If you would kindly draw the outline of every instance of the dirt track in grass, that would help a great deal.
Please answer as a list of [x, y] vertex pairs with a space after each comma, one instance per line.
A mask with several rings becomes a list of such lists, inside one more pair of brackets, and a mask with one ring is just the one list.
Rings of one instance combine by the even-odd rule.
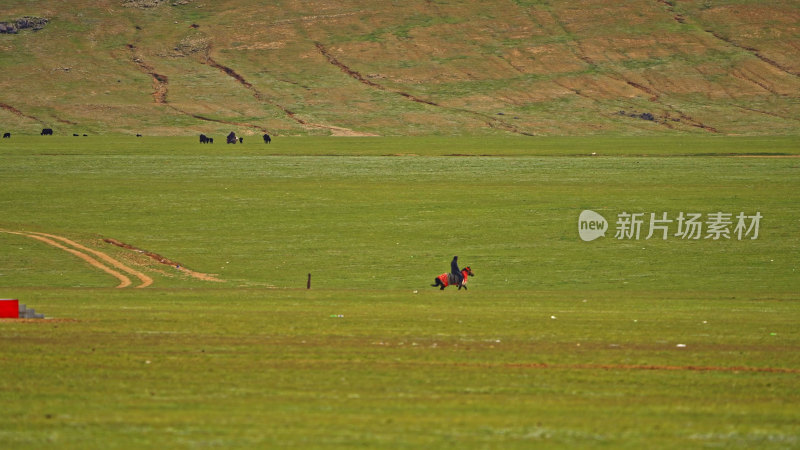
[[178, 268], [183, 272], [193, 277], [205, 281], [222, 282], [225, 280], [222, 280], [213, 275], [194, 271], [184, 267], [181, 263], [170, 260], [156, 253], [137, 248], [129, 244], [124, 243], [111, 238], [102, 239], [103, 241], [110, 244], [142, 254], [162, 264], [169, 265]]
[[44, 233], [30, 232], [24, 232], [4, 231], [7, 233], [29, 237], [45, 243], [51, 246], [70, 253], [83, 260], [92, 266], [109, 274], [116, 278], [119, 282], [116, 288], [123, 288], [130, 287], [133, 283], [129, 275], [135, 276], [139, 281], [137, 288], [147, 287], [153, 283], [152, 278], [140, 272], [125, 265], [106, 254], [89, 248], [63, 237]]
[[[144, 288], [152, 285], [154, 281], [152, 277], [127, 265], [103, 252], [92, 249], [65, 237], [46, 233], [0, 230], [6, 233], [29, 237], [74, 255], [95, 268], [105, 272], [117, 279], [119, 283], [115, 288], [125, 288], [133, 286], [135, 288]], [[205, 281], [223, 282], [224, 281], [212, 275], [194, 271], [184, 267], [179, 263], [174, 262], [155, 253], [147, 252], [112, 239], [103, 239], [108, 243], [143, 254], [160, 263], [175, 267], [183, 273], [197, 279]]]

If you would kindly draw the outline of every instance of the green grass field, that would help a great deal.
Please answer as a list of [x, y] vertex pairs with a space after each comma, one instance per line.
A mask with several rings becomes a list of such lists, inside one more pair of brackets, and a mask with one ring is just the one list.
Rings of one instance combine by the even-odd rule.
[[[0, 448], [383, 447], [657, 447], [794, 448], [800, 446], [799, 248], [800, 146], [796, 138], [288, 138], [266, 146], [250, 138], [242, 145], [198, 145], [193, 138], [53, 137], [24, 136], [0, 143], [0, 298], [15, 298], [49, 317], [38, 321], [0, 320]], [[646, 238], [650, 212], [676, 220], [680, 213], [761, 214], [758, 239], [737, 239], [731, 224], [731, 238], [682, 240], [673, 221], [668, 238]], [[146, 288], [117, 288], [118, 280], [68, 252], [35, 238], [37, 232], [63, 237], [125, 263], [153, 279]], [[476, 272], [467, 291], [430, 288], [433, 277], [448, 270], [453, 254]], [[610, 225], [606, 237], [584, 243], [578, 236], [578, 215], [587, 208], [603, 215]], [[645, 213], [641, 239], [615, 239], [619, 213]], [[180, 270], [102, 240], [113, 239], [181, 263]], [[190, 271], [217, 276], [222, 282], [191, 278]]]

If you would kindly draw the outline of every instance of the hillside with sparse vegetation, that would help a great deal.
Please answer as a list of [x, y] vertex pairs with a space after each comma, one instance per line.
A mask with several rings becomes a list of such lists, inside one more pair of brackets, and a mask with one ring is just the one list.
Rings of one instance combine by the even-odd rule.
[[[57, 134], [87, 133], [104, 134], [189, 135], [202, 132], [289, 135], [644, 135], [667, 134], [733, 135], [795, 135], [800, 125], [800, 3], [788, 0], [636, 0], [627, 2], [545, 0], [372, 2], [363, 0], [258, 2], [250, 0], [197, 1], [125, 0], [62, 1], [50, 0], [5, 0], [0, 15], [0, 130], [30, 135], [51, 126]], [[18, 20], [27, 18], [35, 26], [17, 27]]]

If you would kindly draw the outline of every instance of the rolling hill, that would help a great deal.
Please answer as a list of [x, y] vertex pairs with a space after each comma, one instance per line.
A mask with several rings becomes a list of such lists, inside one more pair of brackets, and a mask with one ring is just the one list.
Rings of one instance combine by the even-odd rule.
[[634, 0], [625, 2], [545, 0], [310, 1], [196, 0], [168, 1], [154, 0], [4, 0], [0, 21], [10, 25], [23, 18], [40, 26], [0, 34], [0, 130], [33, 135], [46, 125], [58, 133], [189, 135], [198, 132], [291, 135], [646, 135], [669, 134], [745, 135], [797, 135], [800, 124], [800, 3], [789, 0]]

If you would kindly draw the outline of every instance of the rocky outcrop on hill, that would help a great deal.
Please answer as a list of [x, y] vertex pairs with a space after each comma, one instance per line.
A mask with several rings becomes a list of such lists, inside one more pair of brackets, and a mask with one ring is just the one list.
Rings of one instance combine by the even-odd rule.
[[11, 21], [6, 21], [0, 22], [0, 34], [15, 34], [24, 29], [30, 29], [37, 31], [45, 27], [49, 20], [45, 18], [27, 16]]
[[179, 55], [186, 56], [196, 53], [204, 53], [207, 55], [210, 49], [211, 43], [211, 39], [202, 34], [199, 33], [192, 36], [188, 36], [182, 39], [174, 49]]
[[[122, 0], [122, 6], [127, 7], [137, 8], [144, 9], [157, 7], [163, 3], [164, 3], [168, 0]], [[173, 0], [171, 3], [172, 6], [178, 6], [190, 4], [190, 0]]]
[[159, 6], [159, 4], [164, 2], [166, 0], [123, 0], [121, 4], [125, 7], [144, 8], [151, 8]]

